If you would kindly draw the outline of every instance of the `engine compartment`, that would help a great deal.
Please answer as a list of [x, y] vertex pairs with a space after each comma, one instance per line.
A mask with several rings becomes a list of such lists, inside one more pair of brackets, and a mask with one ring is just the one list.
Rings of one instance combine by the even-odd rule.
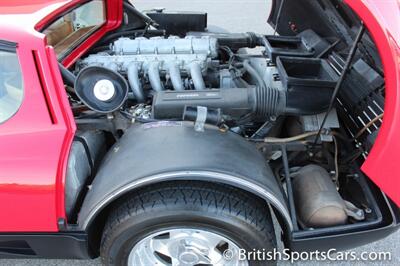
[[[149, 38], [141, 37], [133, 39], [122, 37], [111, 43], [109, 51], [92, 54], [78, 63], [77, 72], [87, 67], [103, 67], [119, 73], [125, 77], [131, 89], [130, 99], [143, 104], [152, 97], [152, 119], [181, 119], [186, 106], [202, 106], [213, 109], [221, 109], [221, 119], [236, 121], [248, 114], [261, 121], [289, 114], [295, 115], [318, 114], [328, 107], [331, 92], [339, 77], [324, 59], [308, 58], [326, 48], [329, 44], [310, 30], [301, 37], [288, 37], [264, 36], [251, 33], [230, 36], [225, 34], [188, 33], [186, 37], [170, 36], [164, 37], [158, 36]], [[238, 48], [236, 36], [242, 39], [242, 47]], [[265, 51], [257, 50], [257, 46], [265, 46]], [[304, 105], [306, 98], [313, 100]], [[292, 55], [284, 57], [276, 55]]]
[[[384, 98], [384, 84], [382, 67], [367, 32], [357, 44], [359, 48], [352, 59], [350, 67], [346, 70], [346, 62], [351, 54], [351, 46], [338, 39], [321, 36], [311, 29], [307, 29], [293, 36], [264, 35], [253, 33], [220, 33], [192, 31], [189, 26], [171, 36], [166, 30], [154, 29], [138, 30], [131, 34], [122, 32], [109, 37], [77, 62], [73, 73], [76, 77], [75, 88], [67, 87], [71, 104], [80, 131], [100, 130], [111, 137], [110, 145], [117, 142], [136, 124], [153, 128], [168, 127], [179, 125], [193, 128], [193, 141], [200, 137], [197, 133], [212, 130], [236, 135], [249, 142], [260, 152], [284, 191], [294, 230], [301, 236], [308, 235], [317, 236], [372, 227], [381, 222], [382, 217], [369, 181], [360, 171], [360, 166], [371, 148], [382, 123]], [[347, 73], [340, 89], [335, 93], [344, 69]], [[179, 144], [179, 135], [168, 137]], [[81, 194], [81, 189], [75, 193]]]

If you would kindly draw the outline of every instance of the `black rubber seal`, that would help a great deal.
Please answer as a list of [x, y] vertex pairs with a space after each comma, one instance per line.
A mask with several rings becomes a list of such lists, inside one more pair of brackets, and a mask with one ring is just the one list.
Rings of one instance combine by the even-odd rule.
[[17, 47], [17, 43], [12, 42], [4, 40], [1, 40], [0, 38], [0, 50], [10, 52], [15, 52]]

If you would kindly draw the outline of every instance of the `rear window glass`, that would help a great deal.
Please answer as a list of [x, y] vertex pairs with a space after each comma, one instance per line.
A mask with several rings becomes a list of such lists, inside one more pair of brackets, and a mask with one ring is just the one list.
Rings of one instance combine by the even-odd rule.
[[48, 44], [54, 47], [56, 53], [59, 59], [64, 57], [83, 40], [87, 38], [90, 34], [97, 30], [106, 20], [106, 15], [104, 1], [102, 0], [93, 0], [76, 8], [75, 9], [59, 18], [48, 26], [43, 32], [46, 35]]
[[21, 70], [18, 58], [15, 52], [6, 51], [2, 51], [0, 47], [0, 124], [6, 121], [10, 118], [17, 112], [20, 107], [22, 103], [24, 91], [23, 90], [23, 82]]

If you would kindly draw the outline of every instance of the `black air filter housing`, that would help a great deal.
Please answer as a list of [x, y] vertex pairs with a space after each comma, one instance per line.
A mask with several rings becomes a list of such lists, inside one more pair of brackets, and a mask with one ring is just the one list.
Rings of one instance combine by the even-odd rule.
[[314, 114], [322, 112], [328, 108], [331, 97], [339, 77], [328, 63], [324, 59], [291, 57], [278, 57], [277, 62], [280, 78], [287, 92], [287, 104], [286, 111], [290, 114]]
[[275, 63], [278, 56], [301, 57], [312, 57], [315, 53], [313, 49], [306, 47], [304, 43], [300, 37], [282, 36], [266, 36], [266, 51], [270, 59]]
[[207, 13], [201, 12], [185, 12], [181, 11], [177, 12], [169, 11], [167, 12], [158, 10], [149, 12], [146, 14], [160, 25], [159, 29], [166, 30], [166, 35], [177, 35], [183, 37], [190, 31], [205, 31], [207, 27]]

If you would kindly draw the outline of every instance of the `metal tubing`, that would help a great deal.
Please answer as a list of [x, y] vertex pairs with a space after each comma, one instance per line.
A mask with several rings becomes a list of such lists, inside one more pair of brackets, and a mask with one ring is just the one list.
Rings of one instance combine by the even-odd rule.
[[292, 182], [290, 174], [288, 158], [286, 149], [285, 144], [281, 146], [282, 155], [282, 159], [284, 168], [284, 172], [287, 189], [289, 210], [291, 216], [294, 229], [297, 230], [298, 228], [297, 222], [297, 218], [294, 201], [293, 192]]
[[148, 72], [149, 80], [153, 90], [158, 91], [156, 92], [165, 90], [164, 89], [164, 88], [161, 81], [159, 70], [159, 62], [152, 62], [149, 67]]
[[141, 103], [145, 102], [145, 97], [141, 82], [140, 83], [139, 72], [139, 64], [134, 62], [130, 64], [129, 64], [127, 68], [127, 73], [129, 84], [136, 99], [139, 103]]
[[190, 74], [194, 84], [195, 90], [205, 90], [206, 88], [203, 77], [201, 68], [199, 63], [195, 62], [192, 62], [189, 67], [190, 69]]
[[180, 69], [177, 63], [175, 62], [170, 62], [168, 68], [169, 75], [173, 86], [174, 90], [178, 91], [182, 91], [185, 90], [181, 76]]
[[118, 65], [114, 62], [110, 62], [106, 65], [105, 66], [105, 67], [115, 72], [118, 72]]

